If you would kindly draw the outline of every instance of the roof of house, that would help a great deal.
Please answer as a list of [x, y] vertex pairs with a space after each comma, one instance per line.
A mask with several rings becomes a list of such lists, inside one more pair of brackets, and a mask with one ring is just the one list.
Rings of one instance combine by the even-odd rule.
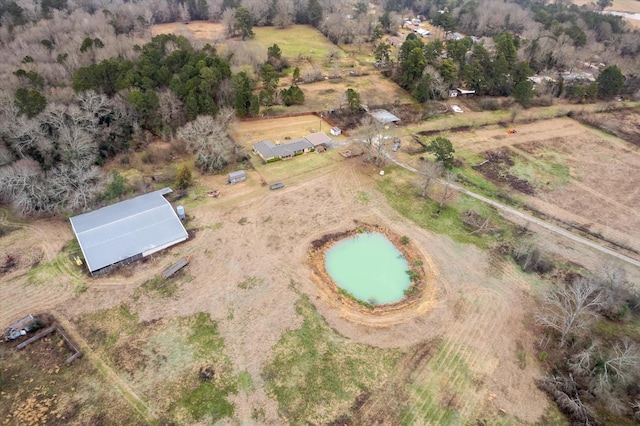
[[165, 188], [83, 214], [70, 218], [71, 224], [82, 251], [89, 270], [93, 272], [136, 255], [154, 251], [154, 249], [165, 247], [187, 239], [187, 232], [170, 203], [162, 196], [172, 190]]
[[284, 144], [275, 145], [270, 141], [267, 140], [254, 143], [253, 147], [261, 156], [264, 159], [292, 156], [295, 152], [313, 148], [313, 144], [305, 138], [301, 138], [282, 143]]
[[400, 118], [391, 113], [385, 109], [377, 109], [369, 112], [370, 115], [380, 122], [386, 124], [388, 123], [400, 121]]
[[331, 142], [331, 138], [323, 132], [317, 132], [310, 135], [306, 136], [305, 135], [305, 139], [311, 143], [314, 147], [322, 144]]

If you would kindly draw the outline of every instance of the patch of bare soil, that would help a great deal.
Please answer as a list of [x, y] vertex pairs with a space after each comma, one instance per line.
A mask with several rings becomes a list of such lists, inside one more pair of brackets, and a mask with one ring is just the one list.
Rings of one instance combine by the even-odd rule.
[[173, 34], [185, 36], [188, 39], [193, 39], [198, 40], [204, 43], [211, 43], [214, 47], [216, 43], [221, 41], [226, 38], [224, 27], [222, 24], [218, 24], [206, 21], [192, 21], [188, 23], [179, 22], [158, 24], [151, 27], [153, 36], [161, 34]]
[[497, 183], [507, 183], [511, 188], [528, 195], [533, 195], [535, 191], [531, 183], [524, 179], [521, 179], [509, 172], [509, 168], [513, 166], [514, 162], [512, 158], [515, 154], [507, 148], [501, 148], [494, 151], [486, 151], [484, 154], [486, 160], [477, 165], [473, 166], [474, 169], [479, 171], [490, 180]]

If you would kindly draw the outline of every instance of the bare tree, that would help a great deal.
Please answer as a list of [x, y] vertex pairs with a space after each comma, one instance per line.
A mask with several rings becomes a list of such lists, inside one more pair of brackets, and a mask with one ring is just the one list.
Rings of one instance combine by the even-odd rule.
[[580, 277], [571, 284], [561, 287], [555, 287], [546, 292], [543, 296], [541, 309], [536, 315], [536, 320], [538, 324], [556, 331], [560, 334], [559, 347], [564, 346], [568, 338], [573, 332], [585, 330], [603, 302], [599, 284], [594, 280]]
[[3, 142], [1, 143], [0, 144], [0, 167], [11, 164], [15, 159], [15, 158]]
[[425, 160], [421, 163], [419, 171], [422, 178], [422, 191], [421, 195], [423, 198], [427, 198], [428, 191], [432, 184], [435, 179], [442, 175], [444, 168], [442, 163]]
[[380, 166], [383, 161], [384, 135], [382, 134], [384, 127], [382, 123], [372, 117], [367, 115], [362, 121], [359, 127], [356, 129], [355, 134], [359, 143], [364, 147], [366, 154], [365, 161], [370, 162], [374, 157], [376, 166]]
[[87, 210], [95, 198], [103, 188], [104, 177], [102, 171], [95, 165], [81, 161], [60, 165], [48, 173], [47, 177], [50, 200], [55, 201], [55, 210], [67, 211]]
[[347, 19], [345, 14], [341, 13], [332, 13], [324, 19], [320, 27], [321, 31], [335, 44], [346, 43], [351, 43], [353, 35], [351, 22]]
[[538, 386], [552, 397], [558, 406], [571, 420], [575, 424], [588, 425], [597, 424], [593, 422], [595, 416], [591, 409], [581, 400], [578, 390], [578, 386], [571, 373], [567, 376], [560, 373], [550, 376], [545, 376], [537, 382]]
[[[254, 26], [261, 26], [268, 25], [269, 13], [270, 15], [271, 2], [262, 0], [242, 0], [242, 7], [245, 7], [249, 12], [253, 20]], [[277, 4], [280, 4], [281, 0], [278, 0]]]
[[592, 373], [597, 379], [597, 389], [604, 389], [610, 386], [615, 382], [626, 383], [636, 376], [640, 367], [640, 357], [636, 345], [632, 342], [628, 340], [624, 340], [621, 344], [614, 345], [613, 350], [609, 355], [604, 357], [602, 361], [594, 366]]
[[453, 172], [454, 171], [447, 170], [444, 177], [444, 188], [439, 206], [440, 209], [442, 209], [445, 203], [451, 196], [451, 185], [456, 181], [457, 177], [457, 173]]
[[160, 114], [162, 118], [162, 122], [166, 124], [173, 129], [175, 129], [185, 124], [186, 120], [183, 103], [175, 94], [171, 89], [163, 89], [158, 92]]
[[274, 25], [280, 28], [285, 28], [292, 24], [294, 20], [295, 9], [293, 0], [278, 0], [276, 6], [276, 10], [275, 15], [273, 19], [273, 25]]
[[177, 136], [186, 143], [187, 150], [196, 156], [196, 165], [201, 169], [205, 171], [211, 171], [220, 170], [233, 161], [239, 153], [239, 149], [231, 139], [227, 132], [228, 127], [235, 118], [234, 110], [225, 108], [220, 111], [216, 117], [206, 116], [199, 116], [193, 121], [178, 129]]
[[232, 36], [236, 33], [234, 28], [236, 20], [235, 17], [235, 9], [229, 8], [222, 11], [221, 21], [225, 29], [225, 34], [228, 36]]

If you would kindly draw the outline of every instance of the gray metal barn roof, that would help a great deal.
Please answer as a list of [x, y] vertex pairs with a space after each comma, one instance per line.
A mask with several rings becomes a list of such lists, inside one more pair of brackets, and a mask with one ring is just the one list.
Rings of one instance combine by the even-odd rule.
[[377, 109], [369, 112], [370, 115], [383, 124], [387, 124], [392, 122], [396, 122], [400, 121], [400, 118], [391, 113], [385, 109]]
[[146, 194], [87, 213], [70, 218], [71, 224], [85, 258], [88, 268], [92, 272], [137, 255], [145, 256], [187, 239], [187, 233], [170, 203], [164, 198], [164, 194], [172, 191], [168, 187], [164, 189]]

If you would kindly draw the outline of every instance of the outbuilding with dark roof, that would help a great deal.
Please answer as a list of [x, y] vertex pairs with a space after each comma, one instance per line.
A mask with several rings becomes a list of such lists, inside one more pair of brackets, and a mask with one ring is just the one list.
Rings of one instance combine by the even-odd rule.
[[93, 275], [108, 271], [113, 267], [125, 264], [157, 252], [187, 239], [188, 235], [174, 209], [164, 196], [173, 191], [169, 188], [165, 188], [70, 218], [71, 224], [85, 259], [89, 272]]

